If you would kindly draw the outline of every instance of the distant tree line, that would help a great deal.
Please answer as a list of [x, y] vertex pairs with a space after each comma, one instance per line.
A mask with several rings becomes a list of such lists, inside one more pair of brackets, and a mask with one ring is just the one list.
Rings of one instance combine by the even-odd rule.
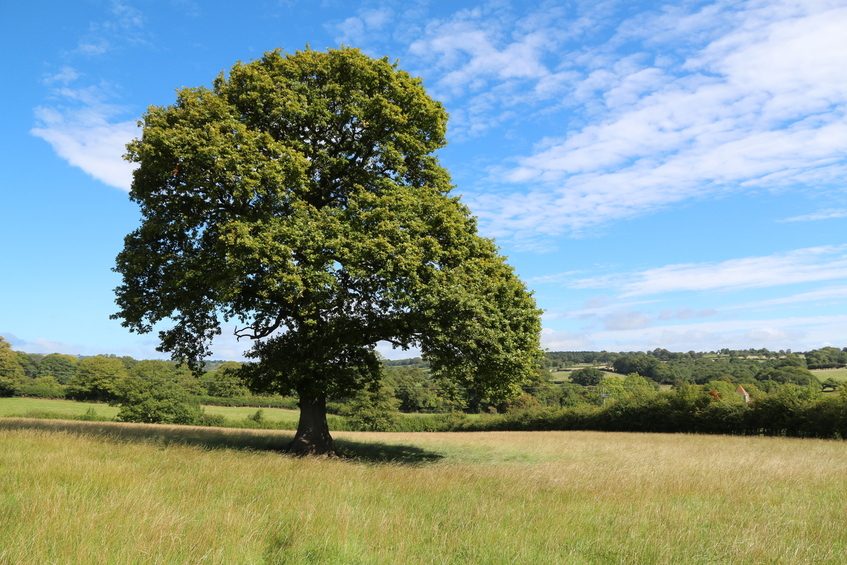
[[822, 396], [819, 389], [788, 384], [780, 384], [768, 394], [756, 390], [756, 400], [746, 404], [741, 396], [715, 383], [709, 386], [688, 384], [666, 391], [631, 389], [605, 404], [580, 403], [569, 407], [524, 409], [461, 422], [450, 429], [470, 431], [497, 430], [581, 430], [668, 433], [708, 433], [742, 435], [763, 435], [844, 439], [847, 435], [847, 391]]
[[[556, 429], [621, 429], [663, 431], [724, 431], [728, 433], [751, 433], [755, 430], [793, 430], [788, 435], [811, 435], [812, 410], [821, 410], [814, 429], [829, 430], [820, 418], [834, 417], [841, 406], [836, 400], [842, 381], [830, 377], [821, 382], [810, 369], [847, 367], [847, 348], [826, 347], [802, 353], [761, 349], [676, 353], [661, 349], [645, 352], [548, 352], [533, 377], [512, 400], [494, 402], [472, 389], [448, 388], [434, 383], [427, 363], [417, 358], [384, 362], [384, 377], [379, 387], [364, 390], [351, 397], [329, 399], [329, 413], [345, 416], [345, 420], [333, 420], [335, 427], [369, 430], [414, 429], [462, 429], [472, 425], [460, 417], [463, 413], [486, 413], [485, 425], [513, 429], [552, 426]], [[218, 361], [208, 363], [205, 372], [199, 375], [174, 362], [102, 355], [83, 357], [58, 354], [42, 355], [14, 351], [0, 337], [0, 394], [106, 402], [122, 407], [118, 417], [121, 421], [222, 424], [217, 419], [204, 417], [199, 404], [297, 408], [297, 397], [258, 397], [243, 384], [241, 363]], [[774, 415], [782, 409], [793, 414], [791, 424], [774, 424]], [[402, 412], [443, 416], [399, 418]], [[739, 385], [749, 394], [749, 403], [736, 391]], [[251, 425], [265, 425], [259, 416]]]

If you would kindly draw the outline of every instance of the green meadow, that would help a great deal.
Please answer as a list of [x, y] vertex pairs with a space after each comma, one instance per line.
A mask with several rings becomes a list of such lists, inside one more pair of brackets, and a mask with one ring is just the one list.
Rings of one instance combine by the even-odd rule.
[[7, 417], [12, 416], [25, 417], [29, 416], [36, 417], [47, 414], [57, 416], [77, 417], [92, 413], [99, 417], [111, 419], [118, 414], [119, 408], [103, 403], [83, 402], [61, 399], [28, 398], [16, 397], [2, 397], [0, 401], [0, 417]]
[[843, 563], [847, 542], [844, 522], [847, 512], [847, 442], [786, 438], [578, 432], [379, 433], [335, 432], [343, 458], [294, 458], [275, 452], [292, 437], [292, 432], [0, 418], [0, 563], [233, 564], [325, 563], [352, 564], [510, 563], [545, 564], [649, 563], [678, 564]]
[[847, 381], [847, 368], [843, 368], [841, 369], [816, 369], [809, 371], [812, 373], [821, 381], [825, 380], [829, 378], [833, 378], [837, 380]]
[[[16, 416], [20, 417], [46, 415], [76, 417], [85, 415], [90, 409], [97, 416], [107, 419], [113, 419], [119, 413], [119, 408], [102, 403], [81, 402], [59, 399], [46, 399], [14, 397], [10, 398], [0, 398], [0, 417]], [[230, 420], [242, 420], [255, 414], [260, 409], [253, 407], [204, 406], [204, 411], [208, 414], [221, 415]], [[274, 408], [261, 408], [263, 420], [274, 422], [291, 422], [296, 424], [299, 417], [299, 411]]]

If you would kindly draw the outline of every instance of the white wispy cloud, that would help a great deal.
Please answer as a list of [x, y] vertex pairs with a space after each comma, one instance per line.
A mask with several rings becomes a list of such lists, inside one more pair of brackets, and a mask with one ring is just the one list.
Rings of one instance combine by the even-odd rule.
[[585, 39], [606, 33], [604, 22], [614, 13], [614, 2], [538, 3], [486, 2], [457, 11], [448, 17], [434, 17], [421, 13], [422, 4], [403, 11], [393, 37], [406, 44], [405, 62], [411, 63], [411, 68], [425, 77], [428, 89], [435, 98], [447, 102], [451, 115], [450, 136], [453, 141], [470, 140], [489, 133], [495, 128], [522, 122], [537, 112], [546, 113], [568, 102], [563, 102], [582, 73], [574, 68], [576, 60], [583, 56]]
[[795, 222], [814, 221], [830, 219], [847, 218], [847, 209], [831, 209], [818, 212], [801, 215], [781, 220], [783, 222]]
[[357, 16], [351, 16], [340, 22], [329, 26], [335, 34], [335, 41], [340, 44], [359, 46], [366, 43], [369, 36], [383, 32], [392, 22], [394, 11], [388, 5], [376, 8], [364, 9], [359, 12]]
[[833, 335], [839, 335], [847, 320], [845, 315], [812, 316], [788, 318], [714, 321], [617, 330], [605, 330], [574, 334], [570, 332], [545, 329], [542, 333], [542, 342], [549, 350], [594, 350], [603, 349], [613, 351], [650, 350], [660, 347], [676, 351], [707, 351], [723, 348], [740, 349], [766, 347], [773, 350], [785, 349], [808, 350], [829, 345]]
[[596, 344], [592, 338], [587, 334], [583, 333], [577, 333], [566, 331], [560, 331], [546, 328], [541, 331], [541, 346], [546, 349], [552, 351], [578, 351], [593, 350], [596, 348]]
[[122, 159], [126, 144], [138, 134], [137, 120], [117, 121], [116, 117], [124, 113], [123, 109], [105, 102], [99, 88], [75, 89], [64, 87], [56, 91], [62, 103], [51, 106], [40, 106], [35, 109], [36, 125], [30, 133], [48, 142], [59, 156], [105, 184], [129, 191], [135, 166]]
[[652, 319], [647, 313], [640, 311], [618, 311], [609, 314], [603, 317], [603, 323], [606, 330], [614, 331], [639, 329], [646, 328], [652, 325]]
[[575, 271], [570, 271], [541, 276], [531, 277], [525, 280], [529, 284], [535, 285], [544, 284], [560, 284], [573, 279], [574, 275], [580, 274], [582, 270], [573, 270]]
[[814, 302], [819, 302], [834, 303], [840, 305], [847, 299], [847, 286], [830, 286], [816, 289], [808, 292], [804, 292], [781, 297], [726, 306], [722, 307], [722, 310], [747, 310], [767, 308], [778, 306], [801, 304], [806, 304]]
[[658, 316], [658, 320], [685, 320], [695, 318], [711, 317], [717, 314], [716, 310], [709, 308], [701, 309], [696, 311], [688, 307], [684, 307], [680, 308], [663, 308]]
[[629, 297], [687, 291], [726, 291], [843, 279], [847, 279], [847, 245], [808, 248], [767, 256], [736, 259], [715, 263], [694, 263], [670, 265], [646, 270], [641, 272], [610, 275], [581, 279], [573, 283], [573, 288], [616, 288], [622, 297]]
[[[48, 142], [59, 157], [105, 184], [128, 191], [131, 185], [133, 165], [123, 160], [126, 144], [138, 134], [136, 119], [126, 119], [127, 109], [116, 104], [114, 89], [103, 81], [89, 80], [88, 86], [80, 86], [85, 74], [70, 66], [65, 66], [58, 72], [44, 79], [44, 84], [50, 88], [50, 96], [44, 103], [34, 108], [35, 125], [29, 133]], [[129, 3], [121, 0], [111, 0], [102, 19], [90, 22], [87, 29], [78, 40], [77, 46], [67, 54], [77, 59], [89, 59], [98, 57], [129, 45], [150, 45], [144, 14]]]
[[[505, 164], [492, 171], [491, 180], [513, 188], [468, 196], [473, 208], [493, 235], [536, 238], [553, 236], [644, 213], [692, 198], [728, 191], [802, 187], [808, 191], [840, 186], [847, 169], [847, 75], [840, 71], [847, 56], [847, 6], [825, 1], [714, 3], [692, 13], [677, 9], [658, 14], [646, 13], [619, 23], [615, 36], [605, 44], [591, 46], [591, 54], [558, 50], [559, 66], [541, 66], [543, 52], [530, 38], [550, 37], [541, 31], [525, 35], [525, 44], [514, 43], [493, 53], [487, 37], [477, 30], [479, 48], [464, 59], [449, 56], [465, 39], [461, 21], [453, 22], [455, 34], [425, 43], [454, 69], [443, 74], [442, 82], [471, 89], [496, 78], [504, 82], [511, 64], [502, 61], [505, 56], [525, 60], [525, 76], [539, 83], [567, 71], [564, 95], [571, 113], [562, 124], [563, 137], [543, 140], [533, 154], [517, 158], [517, 167]], [[618, 47], [639, 41], [634, 54]]]
[[126, 44], [149, 44], [149, 39], [144, 29], [146, 18], [141, 11], [128, 3], [120, 0], [111, 0], [103, 19], [90, 22], [87, 30], [79, 40], [76, 48], [72, 53], [89, 58], [99, 57], [115, 50]]

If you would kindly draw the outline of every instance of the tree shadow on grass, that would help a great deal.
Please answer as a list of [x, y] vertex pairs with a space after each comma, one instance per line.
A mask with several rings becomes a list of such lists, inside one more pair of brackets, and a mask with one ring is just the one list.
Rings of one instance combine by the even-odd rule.
[[425, 463], [432, 463], [444, 458], [441, 454], [423, 449], [417, 446], [355, 441], [346, 439], [335, 439], [336, 449], [342, 457], [370, 463], [390, 463], [415, 465]]
[[[284, 452], [286, 446], [293, 439], [294, 431], [289, 431], [150, 424], [24, 418], [0, 418], [0, 429], [16, 430], [21, 429], [39, 430], [51, 432], [63, 432], [120, 442], [151, 442], [164, 448], [172, 444], [196, 446], [207, 449], [230, 449], [258, 451]], [[414, 446], [355, 441], [348, 439], [335, 440], [341, 458], [370, 463], [420, 464], [439, 460], [443, 456]]]

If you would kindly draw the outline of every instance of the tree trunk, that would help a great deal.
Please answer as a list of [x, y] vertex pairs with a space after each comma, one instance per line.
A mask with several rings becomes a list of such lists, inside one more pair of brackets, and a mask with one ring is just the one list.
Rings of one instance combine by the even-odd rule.
[[326, 415], [326, 395], [305, 394], [300, 392], [300, 417], [297, 431], [293, 440], [286, 447], [286, 452], [297, 455], [336, 455], [333, 439], [329, 433]]

